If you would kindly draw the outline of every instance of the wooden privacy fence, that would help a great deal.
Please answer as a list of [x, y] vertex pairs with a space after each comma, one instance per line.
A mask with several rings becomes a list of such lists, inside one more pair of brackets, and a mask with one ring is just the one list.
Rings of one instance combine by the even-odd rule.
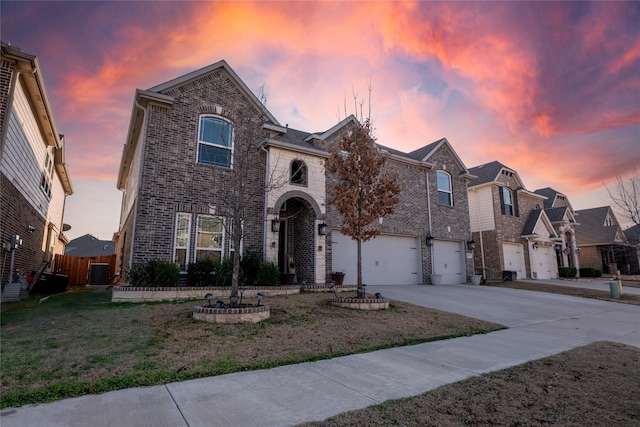
[[[88, 284], [106, 284], [111, 282], [115, 275], [116, 269], [116, 255], [86, 256], [81, 256], [61, 255], [59, 254], [55, 256], [55, 260], [53, 272], [56, 274], [67, 275], [69, 278], [68, 287], [73, 287], [84, 286]], [[106, 269], [106, 283], [102, 283], [103, 273]], [[96, 277], [100, 283], [95, 283]]]

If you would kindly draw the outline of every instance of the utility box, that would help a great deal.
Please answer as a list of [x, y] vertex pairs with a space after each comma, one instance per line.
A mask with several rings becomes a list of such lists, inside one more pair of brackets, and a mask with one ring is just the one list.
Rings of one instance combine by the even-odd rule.
[[513, 281], [517, 280], [517, 271], [508, 271], [506, 270], [502, 272], [502, 277], [503, 281]]
[[89, 278], [89, 285], [107, 285], [108, 283], [109, 263], [93, 263], [90, 265]]

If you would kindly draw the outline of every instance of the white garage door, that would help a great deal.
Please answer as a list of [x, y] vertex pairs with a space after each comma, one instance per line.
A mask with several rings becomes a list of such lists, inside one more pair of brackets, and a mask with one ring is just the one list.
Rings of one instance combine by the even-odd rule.
[[[369, 285], [418, 284], [421, 279], [420, 258], [418, 243], [416, 238], [399, 236], [382, 235], [362, 244], [362, 265], [363, 283]], [[337, 231], [332, 231], [332, 260], [333, 270], [345, 272], [344, 284], [357, 284], [357, 245], [355, 241]]]
[[434, 252], [434, 268], [435, 274], [442, 275], [442, 279], [441, 284], [457, 284], [466, 283], [466, 275], [464, 259], [464, 255], [461, 242], [453, 241], [449, 241], [435, 240], [433, 248]]
[[551, 279], [554, 275], [553, 270], [553, 266], [552, 262], [555, 262], [551, 254], [553, 248], [547, 247], [539, 247], [536, 251], [534, 249], [537, 278], [540, 279]]
[[513, 271], [517, 271], [517, 278], [520, 279], [525, 278], [525, 269], [524, 254], [522, 245], [518, 244], [504, 243], [503, 248], [504, 263], [505, 267], [504, 270]]

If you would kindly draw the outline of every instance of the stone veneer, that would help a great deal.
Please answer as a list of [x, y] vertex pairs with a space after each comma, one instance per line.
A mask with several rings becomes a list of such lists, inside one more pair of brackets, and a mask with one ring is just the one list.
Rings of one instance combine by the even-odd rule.
[[257, 323], [270, 317], [270, 305], [261, 305], [259, 306], [233, 308], [215, 308], [204, 306], [195, 306], [193, 312], [193, 319], [203, 321], [210, 323]]
[[366, 298], [362, 299], [356, 298], [331, 298], [330, 301], [331, 304], [339, 307], [363, 310], [377, 310], [388, 309], [389, 305], [389, 300], [385, 299], [371, 298]]
[[[112, 290], [112, 302], [140, 302], [163, 301], [172, 301], [184, 299], [204, 299], [205, 295], [211, 293], [213, 300], [222, 300], [230, 298], [231, 291], [229, 287], [143, 287], [115, 286]], [[255, 299], [258, 292], [262, 292], [266, 297], [272, 296], [297, 294], [300, 293], [300, 286], [294, 286], [247, 287], [243, 294], [243, 300]]]

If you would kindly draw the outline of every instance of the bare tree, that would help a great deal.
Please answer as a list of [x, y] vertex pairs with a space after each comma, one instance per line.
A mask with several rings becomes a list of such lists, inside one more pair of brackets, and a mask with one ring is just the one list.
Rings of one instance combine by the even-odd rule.
[[327, 171], [335, 176], [336, 180], [328, 196], [327, 203], [333, 205], [342, 216], [341, 232], [357, 242], [357, 298], [365, 298], [365, 292], [362, 282], [362, 244], [380, 234], [380, 230], [372, 225], [377, 219], [393, 213], [399, 199], [400, 188], [395, 174], [383, 172], [387, 158], [380, 152], [373, 137], [371, 120], [368, 118], [361, 123], [354, 124], [342, 133], [340, 141], [328, 147], [329, 155]]
[[615, 207], [622, 215], [622, 217], [637, 225], [640, 225], [640, 173], [635, 166], [627, 177], [620, 175], [616, 176], [615, 188], [611, 189], [603, 184], [612, 200]]
[[[240, 249], [244, 234], [244, 227], [245, 221], [255, 206], [261, 206], [267, 193], [286, 184], [289, 176], [276, 176], [277, 167], [273, 167], [269, 171], [260, 173], [260, 168], [256, 165], [266, 165], [265, 156], [269, 155], [262, 145], [267, 137], [262, 125], [268, 121], [264, 110], [248, 108], [246, 104], [240, 103], [225, 113], [233, 125], [233, 132], [225, 132], [223, 138], [232, 138], [233, 149], [231, 156], [231, 167], [221, 172], [212, 183], [212, 187], [216, 193], [216, 213], [226, 219], [224, 226], [233, 243], [233, 264], [231, 286], [230, 306], [237, 306], [240, 276]], [[266, 103], [266, 97], [261, 89], [260, 96], [262, 103]], [[271, 159], [273, 165], [277, 164], [277, 159]]]

